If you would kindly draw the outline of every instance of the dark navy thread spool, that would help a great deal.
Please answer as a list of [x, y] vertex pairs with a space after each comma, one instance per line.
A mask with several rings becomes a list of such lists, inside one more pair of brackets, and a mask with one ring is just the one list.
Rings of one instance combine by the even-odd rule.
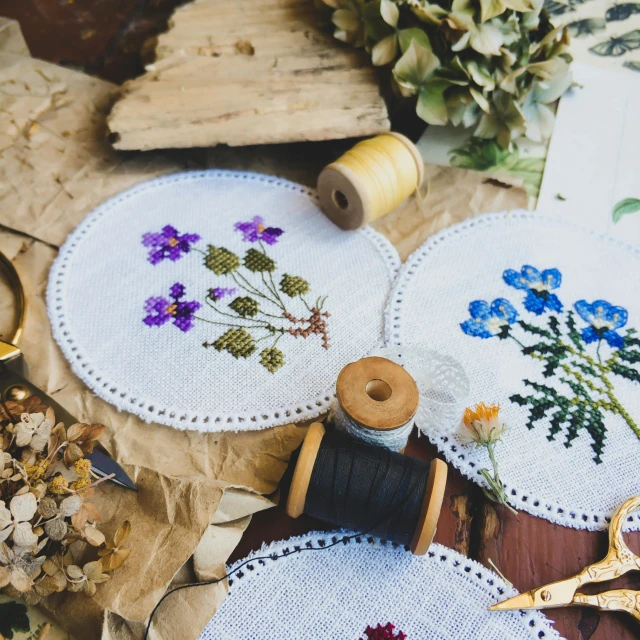
[[442, 505], [447, 474], [447, 464], [438, 459], [425, 462], [383, 448], [370, 445], [335, 431], [327, 432], [321, 423], [314, 423], [310, 427], [297, 457], [292, 458], [293, 473], [287, 500], [287, 514], [295, 518], [304, 513], [341, 527], [372, 534], [408, 547], [415, 555], [424, 555], [432, 541]]

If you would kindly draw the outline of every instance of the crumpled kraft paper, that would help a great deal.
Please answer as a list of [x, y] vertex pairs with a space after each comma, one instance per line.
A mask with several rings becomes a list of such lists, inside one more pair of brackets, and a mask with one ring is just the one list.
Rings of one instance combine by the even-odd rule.
[[[305, 427], [289, 425], [256, 432], [207, 434], [178, 431], [120, 412], [92, 394], [72, 373], [51, 336], [44, 298], [48, 269], [66, 235], [98, 204], [121, 190], [162, 173], [211, 167], [261, 171], [313, 186], [320, 168], [339, 155], [344, 147], [321, 143], [163, 153], [114, 153], [105, 138], [105, 116], [116, 90], [111, 84], [16, 53], [0, 52], [0, 223], [0, 247], [14, 262], [23, 279], [30, 305], [22, 347], [29, 366], [29, 378], [79, 419], [107, 424], [103, 445], [144, 487], [139, 497], [112, 486], [105, 493], [118, 499], [102, 506], [108, 535], [127, 517], [134, 523], [131, 538], [132, 554], [110, 583], [101, 586], [95, 598], [65, 594], [49, 604], [54, 616], [80, 639], [131, 640], [142, 638], [146, 616], [168, 587], [224, 574], [224, 564], [249, 522], [250, 514], [274, 504], [262, 495], [274, 492], [291, 453], [304, 437]], [[429, 195], [424, 203], [413, 197], [392, 215], [377, 222], [375, 227], [390, 238], [404, 258], [436, 230], [479, 213], [523, 207], [527, 201], [523, 190], [497, 186], [484, 175], [452, 168], [427, 167]], [[227, 586], [221, 585], [185, 589], [169, 597], [159, 610], [151, 635], [154, 640], [195, 640], [224, 597]], [[10, 296], [0, 297], [0, 335], [8, 336], [12, 315]]]

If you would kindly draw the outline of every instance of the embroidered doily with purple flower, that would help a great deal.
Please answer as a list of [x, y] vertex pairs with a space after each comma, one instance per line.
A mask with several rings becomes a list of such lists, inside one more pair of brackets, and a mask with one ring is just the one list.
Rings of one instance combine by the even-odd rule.
[[210, 431], [256, 429], [307, 419], [325, 412], [332, 399], [336, 377], [343, 366], [372, 352], [382, 344], [384, 305], [399, 263], [397, 253], [383, 237], [370, 229], [348, 234], [333, 225], [320, 210], [314, 193], [299, 185], [257, 174], [212, 171], [174, 175], [142, 184], [102, 204], [71, 234], [52, 270], [48, 293], [49, 309], [55, 336], [77, 374], [101, 397], [143, 418], [180, 428]]
[[[397, 278], [387, 311], [386, 337], [390, 345], [424, 347], [457, 359], [463, 365], [471, 386], [468, 402], [499, 403], [506, 430], [496, 449], [500, 473], [512, 506], [564, 525], [595, 530], [605, 528], [614, 509], [638, 491], [636, 471], [640, 463], [640, 249], [564, 221], [533, 212], [480, 216], [434, 236], [410, 257]], [[478, 484], [486, 484], [479, 470], [491, 466], [484, 450], [467, 446], [455, 435], [424, 430], [450, 461]], [[640, 520], [634, 515], [629, 526], [640, 529]]]

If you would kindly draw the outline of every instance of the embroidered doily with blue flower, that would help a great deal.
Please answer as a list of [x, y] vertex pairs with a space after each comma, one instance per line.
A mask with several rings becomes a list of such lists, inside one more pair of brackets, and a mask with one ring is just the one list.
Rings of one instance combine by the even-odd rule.
[[[507, 427], [498, 451], [501, 476], [512, 506], [575, 528], [603, 529], [615, 507], [638, 492], [636, 468], [640, 465], [640, 282], [640, 247], [628, 245], [564, 221], [528, 212], [478, 217], [434, 236], [410, 258], [397, 279], [387, 312], [387, 340], [394, 345], [418, 345], [458, 358], [471, 382], [469, 401], [499, 403]], [[455, 436], [429, 435], [455, 466], [481, 485], [485, 482], [479, 470], [489, 465], [484, 449], [470, 449]], [[637, 517], [631, 525], [640, 528]]]
[[144, 183], [102, 204], [70, 236], [52, 270], [48, 293], [49, 310], [55, 337], [78, 375], [102, 398], [143, 418], [180, 428], [208, 431], [256, 429], [313, 418], [329, 409], [338, 373], [346, 364], [365, 356], [382, 344], [384, 306], [400, 260], [394, 248], [372, 229], [346, 234], [330, 222], [319, 208], [315, 194], [302, 186], [258, 174], [211, 171], [180, 174]]

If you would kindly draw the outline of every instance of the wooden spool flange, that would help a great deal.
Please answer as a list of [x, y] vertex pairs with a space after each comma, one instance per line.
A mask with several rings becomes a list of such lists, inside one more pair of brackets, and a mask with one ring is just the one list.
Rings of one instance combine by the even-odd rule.
[[389, 431], [403, 426], [412, 420], [417, 411], [419, 403], [419, 392], [416, 384], [412, 377], [402, 366], [382, 357], [373, 356], [359, 360], [344, 367], [339, 374], [336, 385], [337, 399], [346, 415], [364, 428], [383, 431]]
[[[424, 555], [433, 540], [443, 500], [448, 468], [445, 462], [438, 459], [432, 460], [419, 518], [410, 546], [412, 553], [416, 555]], [[325, 434], [325, 427], [320, 423], [313, 423], [310, 427], [303, 443], [294, 471], [287, 501], [286, 511], [290, 517], [298, 518], [304, 511], [308, 488], [322, 440]]]

